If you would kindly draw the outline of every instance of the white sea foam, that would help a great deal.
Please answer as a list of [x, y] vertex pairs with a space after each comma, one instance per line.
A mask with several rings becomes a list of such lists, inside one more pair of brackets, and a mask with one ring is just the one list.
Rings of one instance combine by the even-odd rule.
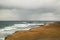
[[0, 38], [0, 40], [4, 40], [4, 38]]
[[[13, 26], [9, 26], [2, 29], [0, 29], [0, 35], [1, 33], [0, 39], [3, 40], [2, 37], [3, 39], [6, 35], [11, 34], [18, 30], [29, 30], [31, 28], [27, 26], [34, 25], [44, 25], [42, 24], [14, 24]], [[27, 27], [28, 27], [28, 28], [27, 29]]]

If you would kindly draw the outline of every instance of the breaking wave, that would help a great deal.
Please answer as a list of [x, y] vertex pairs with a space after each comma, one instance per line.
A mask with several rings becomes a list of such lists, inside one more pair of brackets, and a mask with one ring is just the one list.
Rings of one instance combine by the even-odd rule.
[[4, 40], [4, 37], [8, 35], [9, 34], [11, 34], [18, 30], [28, 30], [32, 28], [36, 25], [44, 25], [42, 24], [15, 24], [11, 26], [10, 26], [0, 29], [0, 40]]

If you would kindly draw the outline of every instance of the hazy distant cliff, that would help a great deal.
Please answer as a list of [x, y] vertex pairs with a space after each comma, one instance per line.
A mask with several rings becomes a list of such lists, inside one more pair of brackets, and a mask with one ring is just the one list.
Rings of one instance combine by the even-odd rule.
[[18, 31], [12, 34], [7, 36], [6, 38], [5, 36], [5, 40], [60, 40], [60, 22], [56, 22], [54, 23], [45, 23], [45, 24], [35, 28], [29, 29], [31, 30], [22, 31]]

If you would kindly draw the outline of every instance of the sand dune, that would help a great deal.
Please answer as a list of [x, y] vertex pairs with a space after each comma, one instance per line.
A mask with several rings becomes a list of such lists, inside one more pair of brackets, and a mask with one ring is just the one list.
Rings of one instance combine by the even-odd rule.
[[60, 22], [55, 22], [53, 23], [46, 23], [43, 25], [37, 25], [40, 27], [36, 27], [29, 30], [21, 31], [16, 31], [16, 32], [12, 34], [7, 36], [6, 38], [5, 36], [5, 40], [60, 40]]

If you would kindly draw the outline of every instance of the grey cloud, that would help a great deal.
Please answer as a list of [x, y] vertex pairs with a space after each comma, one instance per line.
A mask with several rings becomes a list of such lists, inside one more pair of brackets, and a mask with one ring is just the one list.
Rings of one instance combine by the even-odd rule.
[[[60, 10], [59, 12], [60, 8], [60, 1], [58, 0], [0, 0], [0, 20], [60, 20], [59, 16], [60, 18]], [[7, 16], [7, 14], [8, 14], [8, 15]]]
[[56, 1], [58, 0], [0, 0], [0, 5], [8, 8], [21, 8], [30, 9], [34, 9], [44, 7], [54, 7], [56, 5]]

